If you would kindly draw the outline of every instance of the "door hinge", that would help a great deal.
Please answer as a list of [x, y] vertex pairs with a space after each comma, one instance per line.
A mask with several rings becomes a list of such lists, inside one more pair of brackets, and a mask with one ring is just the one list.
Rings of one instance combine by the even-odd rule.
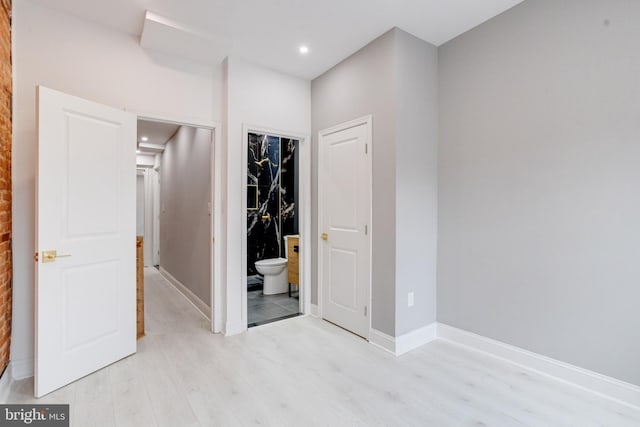
[[365, 144], [365, 154], [368, 154], [368, 144]]
[[367, 317], [367, 306], [364, 306], [364, 316]]
[[35, 252], [34, 257], [34, 261], [37, 263], [39, 260], [39, 252]]

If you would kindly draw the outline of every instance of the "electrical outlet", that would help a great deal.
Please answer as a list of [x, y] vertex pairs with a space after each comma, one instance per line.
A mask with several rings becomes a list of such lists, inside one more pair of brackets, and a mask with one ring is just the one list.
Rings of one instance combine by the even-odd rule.
[[410, 292], [408, 292], [408, 307], [410, 307], [414, 306], [414, 292], [412, 291]]

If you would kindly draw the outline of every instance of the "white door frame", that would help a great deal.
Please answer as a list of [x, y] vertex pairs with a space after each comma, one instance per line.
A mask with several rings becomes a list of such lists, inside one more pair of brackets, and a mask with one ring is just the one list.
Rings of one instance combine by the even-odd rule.
[[[318, 131], [318, 178], [322, 169], [324, 164], [323, 151], [321, 148], [322, 139], [334, 133], [365, 124], [367, 131], [367, 139], [369, 154], [367, 157], [367, 171], [369, 175], [369, 179], [370, 187], [368, 231], [369, 239], [369, 293], [368, 310], [369, 330], [366, 339], [369, 340], [372, 327], [373, 308], [372, 305], [372, 260], [373, 236], [374, 230], [372, 218], [373, 218], [373, 151], [373, 115], [368, 115]], [[317, 216], [318, 220], [318, 236], [316, 236], [318, 257], [317, 276], [318, 317], [323, 318], [323, 304], [322, 267], [323, 263], [322, 256], [323, 252], [322, 247], [322, 241], [320, 238], [320, 228], [323, 223], [324, 208], [322, 195], [323, 187], [322, 179], [318, 179]]]
[[[146, 237], [147, 215], [149, 214], [149, 210], [147, 206], [148, 194], [148, 178], [146, 168], [136, 166], [136, 181], [139, 176], [142, 176], [144, 184], [143, 185], [144, 196], [143, 207], [143, 231], [142, 236]], [[137, 226], [137, 216], [139, 213], [137, 210], [138, 195], [137, 180], [136, 183], [136, 236], [139, 236]], [[145, 248], [148, 243], [146, 238], [144, 242]], [[145, 257], [144, 257], [146, 262], [146, 255]]]
[[138, 175], [144, 176], [144, 225], [143, 229], [144, 243], [144, 261], [145, 267], [155, 265], [156, 251], [159, 244], [159, 234], [156, 232], [158, 224], [157, 212], [160, 212], [157, 205], [158, 199], [158, 187], [156, 182], [158, 173], [156, 167], [137, 167]]
[[152, 194], [152, 216], [151, 220], [152, 226], [152, 253], [151, 266], [160, 265], [159, 252], [160, 243], [159, 226], [160, 200], [159, 175], [160, 167], [157, 165], [150, 169], [149, 175], [150, 175]]
[[305, 135], [292, 132], [270, 129], [265, 127], [243, 124], [242, 141], [242, 165], [240, 169], [242, 173], [242, 185], [241, 254], [242, 318], [243, 330], [248, 330], [247, 311], [247, 219], [246, 213], [247, 209], [247, 187], [248, 161], [248, 136], [249, 132], [271, 135], [298, 140], [300, 153], [299, 162], [299, 196], [300, 204], [298, 212], [299, 220], [298, 226], [300, 237], [300, 281], [299, 290], [300, 310], [303, 315], [311, 314], [311, 193], [311, 151], [309, 135]]
[[211, 177], [212, 181], [210, 198], [212, 205], [212, 214], [210, 218], [210, 228], [212, 239], [210, 243], [211, 247], [211, 259], [210, 263], [211, 273], [211, 299], [209, 303], [211, 310], [209, 314], [212, 333], [218, 333], [222, 331], [223, 317], [223, 308], [226, 304], [223, 300], [222, 286], [223, 282], [223, 268], [222, 255], [224, 250], [221, 246], [223, 239], [219, 238], [222, 234], [223, 227], [222, 202], [222, 190], [226, 184], [223, 174], [221, 127], [220, 123], [213, 121], [208, 121], [170, 116], [162, 116], [154, 114], [138, 113], [136, 119], [194, 127], [212, 130], [211, 168]]
[[[153, 234], [153, 217], [155, 212], [153, 203], [155, 195], [153, 191], [151, 172], [152, 168], [138, 168], [138, 171], [142, 170], [142, 173], [144, 177], [144, 225], [143, 229], [144, 245], [144, 262], [145, 266], [153, 266], [153, 248], [155, 244], [155, 237]], [[148, 253], [152, 256], [147, 257]]]

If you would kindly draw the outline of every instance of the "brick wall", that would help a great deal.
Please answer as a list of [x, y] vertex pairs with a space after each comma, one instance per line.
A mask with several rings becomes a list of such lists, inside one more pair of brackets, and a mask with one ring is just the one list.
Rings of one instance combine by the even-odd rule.
[[12, 121], [12, 77], [11, 54], [11, 0], [0, 0], [0, 138], [0, 373], [4, 372], [9, 360], [11, 328], [12, 288], [11, 290], [12, 272], [11, 235], [12, 224], [11, 209], [11, 165]]

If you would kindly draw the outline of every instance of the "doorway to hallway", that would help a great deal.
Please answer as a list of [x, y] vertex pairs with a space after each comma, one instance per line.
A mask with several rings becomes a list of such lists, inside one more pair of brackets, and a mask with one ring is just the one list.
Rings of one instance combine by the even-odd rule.
[[177, 123], [169, 123], [139, 118], [138, 123], [137, 156], [138, 180], [138, 234], [144, 236], [144, 267], [153, 267], [207, 318], [211, 319], [213, 292], [213, 130]]

